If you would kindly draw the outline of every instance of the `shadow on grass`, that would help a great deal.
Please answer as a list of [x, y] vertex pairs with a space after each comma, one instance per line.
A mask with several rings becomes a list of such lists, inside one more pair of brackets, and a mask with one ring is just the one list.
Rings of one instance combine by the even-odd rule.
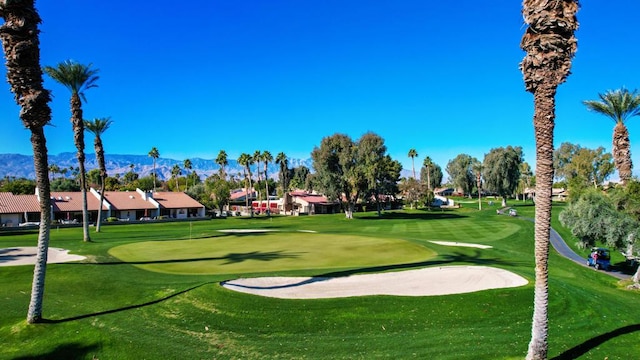
[[453, 212], [445, 211], [435, 211], [433, 212], [414, 213], [396, 212], [386, 212], [381, 214], [381, 216], [378, 216], [377, 213], [369, 215], [359, 216], [356, 218], [364, 220], [395, 220], [399, 219], [420, 220], [454, 219], [466, 218], [467, 216], [460, 215]]
[[[53, 324], [64, 323], [98, 316], [112, 314], [124, 311], [142, 308], [148, 306], [157, 304], [173, 298], [209, 284], [214, 284], [214, 282], [206, 282], [187, 289], [174, 293], [165, 297], [140, 304], [132, 305], [116, 309], [109, 310], [88, 314], [62, 319], [42, 319], [40, 323], [47, 324]], [[65, 357], [59, 357], [55, 359], [65, 359]]]
[[635, 324], [633, 325], [628, 325], [592, 338], [572, 348], [551, 359], [554, 360], [569, 360], [576, 359], [605, 342], [617, 337], [635, 332], [640, 331], [640, 324]]
[[77, 262], [64, 263], [60, 265], [67, 265], [71, 266], [78, 265], [138, 265], [161, 264], [167, 264], [218, 260], [227, 260], [222, 265], [235, 264], [250, 260], [265, 261], [272, 261], [280, 259], [293, 258], [299, 257], [300, 255], [296, 253], [286, 253], [283, 251], [272, 251], [268, 252], [252, 251], [253, 252], [241, 253], [230, 253], [224, 256], [216, 257], [193, 258], [175, 259], [160, 260], [138, 261], [133, 261], [129, 262], [125, 261], [95, 263], [87, 262], [83, 263]]
[[[391, 271], [414, 269], [422, 268], [431, 266], [444, 265], [455, 263], [471, 264], [476, 265], [494, 265], [513, 266], [516, 264], [503, 261], [497, 258], [481, 258], [479, 250], [473, 255], [469, 255], [461, 253], [457, 253], [446, 255], [441, 259], [418, 262], [367, 267], [326, 273], [317, 275], [297, 283], [271, 286], [258, 286], [231, 284], [234, 286], [252, 289], [275, 289], [296, 287], [318, 282], [327, 281], [333, 278], [346, 277], [353, 275], [358, 275]], [[229, 281], [224, 281], [219, 284], [223, 285]]]
[[42, 360], [51, 360], [66, 359], [70, 360], [77, 359], [86, 359], [90, 353], [95, 351], [100, 347], [97, 345], [85, 345], [77, 343], [69, 343], [67, 344], [60, 345], [46, 353], [35, 355], [29, 355], [12, 358], [15, 360], [33, 360], [37, 359]]

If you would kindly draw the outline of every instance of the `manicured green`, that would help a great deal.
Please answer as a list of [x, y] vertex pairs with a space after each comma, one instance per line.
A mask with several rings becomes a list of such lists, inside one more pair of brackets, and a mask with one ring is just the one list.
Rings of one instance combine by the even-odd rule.
[[[83, 243], [81, 228], [51, 229], [51, 246], [66, 248], [90, 258], [85, 263], [49, 264], [43, 312], [48, 324], [26, 325], [26, 318], [33, 266], [0, 267], [0, 294], [3, 310], [0, 314], [0, 359], [40, 358], [49, 359], [304, 359], [516, 359], [524, 357], [530, 336], [533, 295], [533, 222], [498, 214], [485, 203], [481, 212], [468, 203], [458, 210], [387, 212], [379, 219], [375, 213], [357, 213], [354, 220], [346, 220], [342, 214], [293, 217], [215, 219], [210, 221], [119, 225], [104, 224], [101, 233], [92, 233], [92, 243]], [[563, 355], [562, 359], [627, 359], [640, 352], [637, 339], [638, 293], [621, 289], [614, 278], [563, 259], [552, 251], [550, 255], [550, 358]], [[319, 300], [281, 300], [233, 292], [220, 286], [219, 282], [236, 276], [354, 274], [449, 265], [472, 264], [501, 267], [528, 278], [531, 284], [523, 287], [435, 297], [372, 296]], [[222, 263], [211, 262], [204, 274], [170, 273], [166, 266], [181, 263], [197, 270], [193, 255], [206, 258], [254, 252], [267, 255], [262, 262], [248, 256], [230, 257], [249, 267], [217, 272], [210, 269]], [[35, 246], [37, 234], [0, 232], [0, 247]], [[429, 240], [462, 241], [491, 245], [491, 249], [438, 246]], [[279, 231], [260, 235], [223, 235], [220, 229], [267, 229]], [[315, 259], [305, 252], [320, 251], [345, 261]], [[189, 252], [208, 242], [216, 246], [201, 255]], [[518, 207], [519, 214], [529, 212], [528, 207]], [[170, 258], [160, 256], [168, 250], [173, 250]], [[311, 230], [317, 233], [302, 233], [297, 230]], [[144, 267], [158, 265], [152, 272]]]
[[407, 241], [350, 235], [323, 234], [303, 232], [266, 232], [258, 234], [241, 233], [202, 239], [186, 240], [139, 242], [112, 248], [109, 253], [117, 258], [147, 270], [180, 274], [243, 274], [261, 272], [272, 274], [292, 270], [319, 269], [334, 269], [372, 266], [391, 265], [401, 262], [415, 262], [422, 261], [435, 257], [435, 252], [424, 247]]

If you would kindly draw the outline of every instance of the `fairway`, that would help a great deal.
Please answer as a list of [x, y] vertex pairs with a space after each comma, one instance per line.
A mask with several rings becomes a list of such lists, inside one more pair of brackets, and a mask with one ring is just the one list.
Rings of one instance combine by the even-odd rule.
[[265, 272], [269, 273], [310, 269], [321, 269], [334, 270], [350, 268], [392, 265], [422, 262], [434, 258], [437, 253], [427, 248], [405, 240], [348, 235], [324, 234], [300, 232], [251, 232], [243, 234], [231, 233], [220, 236], [194, 240], [150, 241], [128, 244], [112, 248], [109, 253], [122, 261], [150, 271], [179, 274], [208, 275], [256, 273]]

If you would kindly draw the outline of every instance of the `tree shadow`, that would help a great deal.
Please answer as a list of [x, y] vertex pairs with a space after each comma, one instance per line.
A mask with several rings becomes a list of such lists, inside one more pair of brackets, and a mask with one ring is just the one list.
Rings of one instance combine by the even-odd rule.
[[51, 360], [66, 359], [70, 360], [81, 359], [86, 359], [88, 354], [95, 351], [100, 348], [97, 344], [87, 345], [76, 343], [61, 344], [45, 353], [34, 355], [29, 355], [12, 358], [15, 360]]
[[249, 260], [266, 261], [272, 261], [280, 259], [289, 259], [299, 257], [301, 253], [297, 253], [281, 251], [272, 251], [268, 252], [252, 251], [253, 252], [239, 253], [229, 253], [223, 256], [217, 257], [190, 258], [178, 259], [155, 260], [143, 261], [133, 261], [129, 262], [125, 261], [103, 262], [98, 263], [86, 262], [73, 262], [58, 264], [63, 266], [86, 265], [139, 265], [162, 264], [167, 264], [193, 262], [219, 260], [227, 260], [222, 265], [234, 264]]
[[416, 213], [394, 212], [387, 212], [383, 213], [379, 216], [376, 214], [366, 215], [362, 216], [358, 216], [357, 219], [368, 220], [396, 220], [400, 219], [409, 220], [426, 220], [449, 219], [455, 219], [466, 218], [468, 217], [446, 210], [444, 211], [430, 212]]
[[617, 337], [635, 332], [640, 331], [640, 324], [634, 324], [619, 328], [615, 330], [596, 336], [572, 348], [551, 359], [554, 360], [571, 360], [576, 359], [605, 342]]
[[[205, 285], [212, 284], [216, 282], [206, 282], [200, 284], [164, 297], [154, 300], [140, 304], [132, 305], [114, 309], [98, 312], [71, 317], [62, 319], [42, 319], [40, 322], [44, 324], [53, 324], [64, 323], [98, 316], [112, 314], [124, 311], [142, 308], [145, 307], [163, 302], [201, 287]], [[58, 357], [57, 359], [63, 359], [66, 357]]]

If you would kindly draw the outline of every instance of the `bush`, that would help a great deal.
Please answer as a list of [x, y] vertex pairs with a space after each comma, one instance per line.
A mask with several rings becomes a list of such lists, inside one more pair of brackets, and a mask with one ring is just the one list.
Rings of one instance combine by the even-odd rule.
[[114, 217], [108, 217], [107, 219], [106, 217], [106, 222], [114, 222], [118, 221], [118, 218]]

